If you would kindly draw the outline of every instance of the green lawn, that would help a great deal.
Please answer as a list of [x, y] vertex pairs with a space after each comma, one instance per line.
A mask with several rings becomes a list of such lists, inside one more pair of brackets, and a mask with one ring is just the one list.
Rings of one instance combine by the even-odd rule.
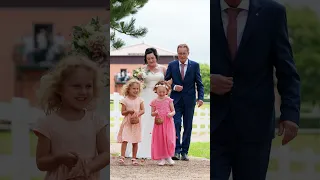
[[191, 143], [189, 151], [189, 156], [192, 157], [201, 157], [203, 158], [210, 159], [210, 142], [194, 142], [196, 143]]

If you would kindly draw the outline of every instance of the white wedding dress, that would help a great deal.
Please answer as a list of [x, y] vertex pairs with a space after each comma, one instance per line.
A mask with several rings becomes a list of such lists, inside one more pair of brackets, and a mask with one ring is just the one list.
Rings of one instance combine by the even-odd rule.
[[[155, 84], [161, 80], [164, 80], [164, 75], [162, 70], [161, 70], [157, 72], [148, 72], [148, 73], [145, 78], [145, 82], [146, 88], [142, 90], [140, 98], [141, 97], [144, 101], [145, 112], [141, 119], [141, 126], [142, 140], [140, 144], [139, 142], [138, 149], [137, 158], [142, 158], [151, 159], [151, 146], [152, 134], [154, 123], [154, 117], [151, 116], [151, 107], [150, 105], [151, 101], [157, 97], [157, 95], [153, 90]], [[126, 157], [132, 157], [132, 144], [128, 143], [126, 153]]]

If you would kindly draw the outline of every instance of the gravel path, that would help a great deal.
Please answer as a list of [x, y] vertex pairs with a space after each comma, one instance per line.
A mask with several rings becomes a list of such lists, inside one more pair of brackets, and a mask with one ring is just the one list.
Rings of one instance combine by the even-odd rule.
[[110, 179], [115, 180], [165, 180], [163, 179], [172, 180], [204, 180], [210, 180], [210, 161], [206, 159], [190, 158], [190, 162], [182, 161], [174, 161], [177, 163], [173, 166], [163, 166], [161, 167], [157, 165], [155, 161], [150, 160], [144, 161], [140, 160], [140, 166], [132, 166], [130, 163], [130, 159], [126, 159], [126, 166], [120, 166], [117, 162], [117, 157], [112, 157], [111, 162], [110, 171], [111, 175]]
[[[110, 179], [113, 180], [174, 180], [210, 180], [210, 160], [201, 158], [190, 158], [190, 161], [186, 162], [187, 161], [174, 161], [177, 163], [173, 166], [161, 166], [163, 167], [158, 166], [156, 161], [148, 160], [144, 161], [140, 159], [140, 166], [132, 166], [130, 159], [126, 159], [126, 165], [122, 166], [117, 163], [118, 158], [112, 156], [110, 164], [110, 175], [111, 173]], [[120, 144], [116, 143], [111, 143], [110, 151], [111, 149], [111, 154], [115, 155], [120, 152]], [[202, 139], [202, 141], [206, 141], [209, 139], [203, 139], [203, 137], [196, 140], [199, 141]]]

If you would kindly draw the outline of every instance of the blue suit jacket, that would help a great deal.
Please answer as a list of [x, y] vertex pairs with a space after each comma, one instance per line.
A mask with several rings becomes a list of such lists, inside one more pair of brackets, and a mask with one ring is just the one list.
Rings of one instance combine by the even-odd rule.
[[[211, 3], [213, 15], [211, 19], [211, 69], [210, 67], [211, 74], [218, 74], [235, 78], [232, 91], [224, 95], [218, 95], [211, 93], [211, 126], [212, 134], [216, 130], [223, 121], [228, 121], [227, 129], [231, 131], [226, 133], [226, 135], [231, 134], [236, 138], [247, 141], [260, 141], [264, 139], [270, 139], [274, 137], [275, 123], [275, 111], [274, 104], [275, 102], [273, 72], [274, 66], [276, 69], [276, 75], [278, 79], [278, 90], [281, 96], [281, 120], [289, 120], [299, 124], [300, 112], [300, 78], [296, 70], [290, 45], [288, 35], [286, 13], [285, 7], [272, 0], [250, 0], [249, 12], [247, 22], [237, 54], [234, 60], [231, 60], [226, 38], [222, 24], [221, 13], [220, 0], [213, 0]], [[234, 133], [229, 132], [234, 131]]]
[[194, 106], [196, 103], [196, 90], [197, 88], [198, 96], [197, 100], [203, 100], [204, 96], [204, 89], [201, 77], [200, 71], [200, 67], [198, 63], [189, 59], [188, 62], [188, 67], [185, 75], [184, 80], [182, 80], [179, 67], [179, 61], [175, 60], [169, 63], [168, 66], [165, 78], [165, 80], [168, 80], [173, 79], [172, 88], [176, 85], [180, 85], [183, 86], [183, 90], [180, 92], [172, 90], [170, 96], [174, 101], [174, 105], [175, 104], [182, 98], [183, 99], [185, 104], [188, 104]]

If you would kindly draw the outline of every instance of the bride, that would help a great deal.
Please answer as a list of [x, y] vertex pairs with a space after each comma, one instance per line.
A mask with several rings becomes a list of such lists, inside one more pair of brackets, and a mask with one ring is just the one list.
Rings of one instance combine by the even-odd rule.
[[[145, 64], [143, 67], [145, 73], [139, 75], [144, 78], [145, 87], [142, 91], [140, 96], [144, 101], [145, 108], [145, 112], [141, 119], [141, 127], [142, 139], [138, 146], [137, 158], [151, 159], [151, 148], [152, 132], [154, 124], [154, 117], [151, 116], [151, 109], [150, 105], [151, 101], [157, 97], [153, 89], [155, 85], [158, 81], [163, 80], [166, 72], [166, 67], [157, 63], [159, 58], [156, 48], [147, 48], [145, 51], [144, 60]], [[128, 157], [132, 157], [131, 152], [132, 148], [130, 144], [128, 144], [126, 155]]]

